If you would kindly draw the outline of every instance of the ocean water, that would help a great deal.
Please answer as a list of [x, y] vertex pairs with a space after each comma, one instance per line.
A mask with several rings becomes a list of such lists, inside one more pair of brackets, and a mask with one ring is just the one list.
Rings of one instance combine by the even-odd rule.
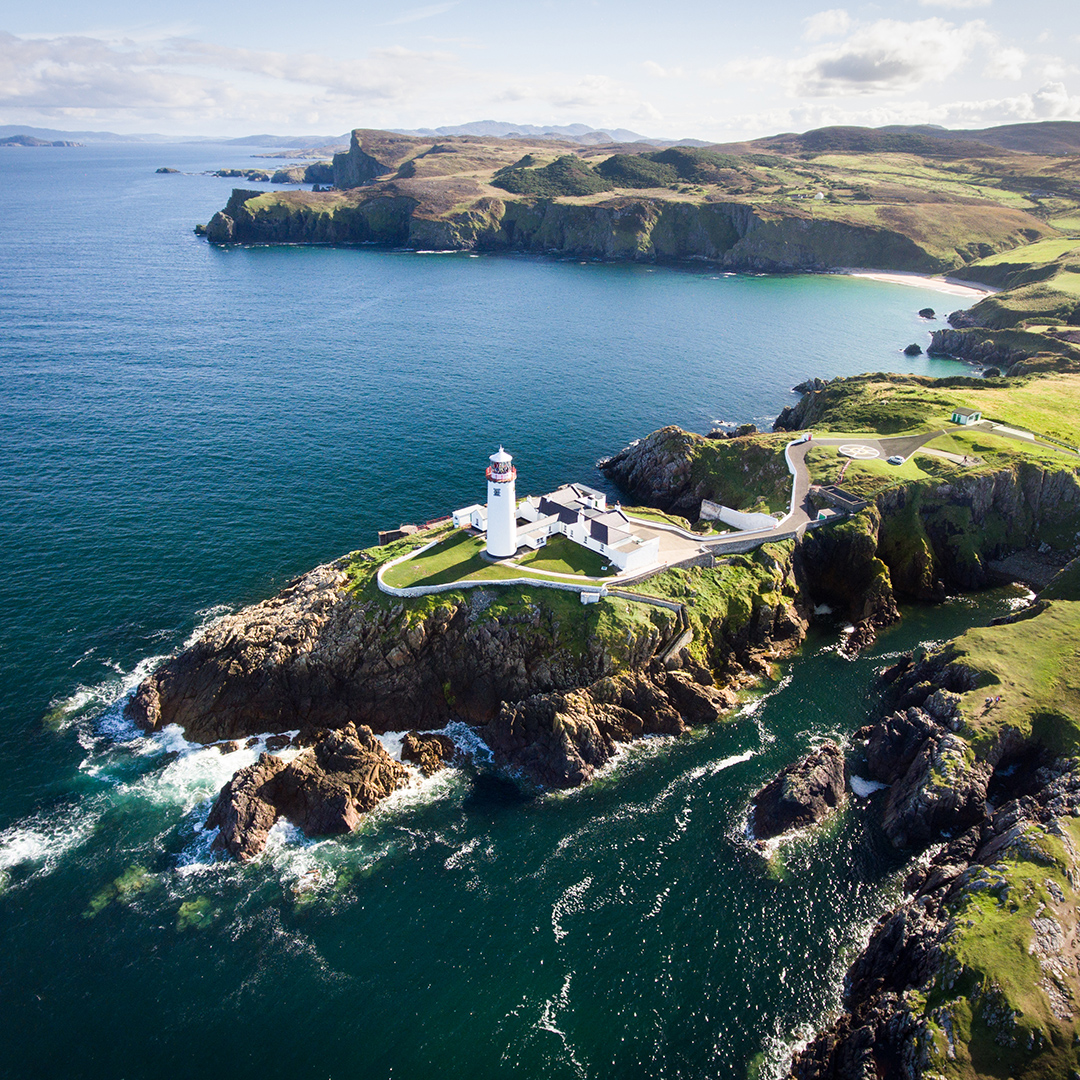
[[16, 1077], [355, 1076], [703, 1077], [777, 1073], [792, 1045], [835, 1007], [844, 961], [898, 890], [903, 863], [877, 833], [873, 800], [858, 800], [832, 828], [789, 845], [771, 866], [747, 846], [742, 829], [749, 795], [781, 766], [828, 735], [843, 738], [875, 711], [874, 670], [890, 652], [988, 620], [1011, 602], [1005, 593], [915, 612], [856, 663], [836, 654], [837, 629], [819, 630], [800, 657], [735, 720], [679, 741], [652, 739], [631, 748], [588, 790], [527, 801], [466, 771], [445, 773], [394, 798], [354, 837], [311, 844], [282, 825], [267, 856], [245, 868], [212, 860], [201, 823], [219, 786], [259, 748], [224, 756], [170, 734], [144, 739], [123, 723], [122, 701], [143, 674], [217, 615], [267, 595], [310, 566], [374, 541], [377, 528], [436, 517], [481, 495], [487, 454], [500, 442], [515, 454], [523, 493], [573, 479], [600, 483], [594, 461], [663, 424], [770, 423], [802, 378], [887, 369], [950, 374], [961, 365], [900, 354], [928, 332], [919, 307], [948, 311], [960, 302], [927, 289], [850, 278], [725, 276], [711, 269], [351, 249], [213, 249], [191, 231], [224, 204], [234, 182], [201, 175], [204, 169], [255, 164], [248, 148], [120, 146], [2, 151], [0, 163], [0, 729], [0, 1072]]

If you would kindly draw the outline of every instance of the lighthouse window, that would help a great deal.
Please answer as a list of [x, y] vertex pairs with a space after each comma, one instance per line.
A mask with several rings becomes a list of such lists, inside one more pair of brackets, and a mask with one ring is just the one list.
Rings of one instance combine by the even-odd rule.
[[497, 488], [493, 490], [493, 494], [497, 497], [501, 497], [501, 489]]

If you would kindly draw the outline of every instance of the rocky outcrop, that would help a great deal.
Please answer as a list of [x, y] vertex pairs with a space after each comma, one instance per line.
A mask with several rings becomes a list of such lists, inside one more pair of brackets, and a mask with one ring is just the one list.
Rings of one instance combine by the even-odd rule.
[[350, 724], [339, 730], [325, 733], [309, 748], [302, 750], [290, 763], [265, 752], [256, 763], [238, 772], [222, 789], [207, 819], [206, 827], [220, 829], [213, 846], [243, 860], [252, 858], [264, 848], [269, 830], [279, 818], [285, 817], [310, 837], [341, 834], [354, 831], [364, 814], [408, 780], [408, 770], [392, 759], [369, 728]]
[[845, 615], [854, 625], [854, 629], [842, 646], [847, 653], [854, 654], [874, 640], [877, 630], [898, 621], [900, 617], [894, 595], [888, 567], [880, 556], [879, 536], [881, 525], [880, 511], [871, 504], [848, 520], [833, 528], [808, 532], [799, 548], [799, 568], [814, 599]]
[[995, 365], [1007, 370], [1017, 363], [1027, 359], [1039, 350], [1040, 342], [1033, 339], [1029, 342], [1012, 334], [1007, 335], [988, 330], [974, 329], [977, 325], [969, 319], [960, 318], [963, 313], [954, 313], [950, 318], [953, 328], [933, 330], [927, 352], [930, 356], [950, 356], [986, 366]]
[[422, 733], [411, 731], [406, 734], [402, 742], [401, 756], [403, 761], [416, 765], [425, 776], [429, 777], [444, 768], [456, 755], [456, 747], [452, 740], [445, 736], [437, 733]]
[[996, 1075], [1004, 1062], [1011, 1077], [1072, 1076], [1078, 1064], [1077, 1011], [1080, 994], [1076, 880], [1080, 860], [1070, 820], [1080, 814], [1080, 776], [1072, 765], [1061, 763], [1041, 770], [1038, 793], [1007, 802], [997, 812], [962, 832], [907, 881], [911, 897], [879, 921], [868, 943], [849, 970], [844, 981], [844, 1014], [794, 1056], [790, 1076], [799, 1080], [862, 1080], [890, 1075], [918, 1080], [940, 1075]]
[[704, 441], [700, 436], [685, 431], [675, 426], [668, 426], [632, 443], [620, 452], [599, 462], [600, 469], [622, 489], [647, 505], [658, 505], [668, 508], [676, 506], [690, 490], [693, 461], [696, 447]]
[[835, 742], [827, 742], [821, 748], [800, 761], [783, 769], [773, 780], [756, 794], [752, 800], [751, 823], [754, 837], [760, 840], [769, 839], [789, 831], [820, 822], [846, 802], [846, 771], [843, 751]]
[[534, 695], [522, 701], [504, 704], [497, 716], [479, 731], [493, 753], [496, 764], [544, 788], [569, 788], [587, 782], [614, 754], [618, 745], [646, 735], [681, 735], [692, 725], [716, 720], [737, 702], [732, 688], [716, 686], [711, 674], [703, 668], [670, 672], [655, 668], [648, 673], [632, 672], [603, 679], [583, 689], [565, 694]]
[[453, 717], [480, 724], [496, 716], [502, 703], [549, 691], [567, 691], [592, 682], [621, 665], [646, 664], [663, 638], [660, 629], [649, 626], [629, 635], [618, 658], [594, 640], [578, 655], [575, 642], [559, 643], [558, 615], [541, 604], [524, 606], [519, 613], [498, 620], [485, 617], [492, 595], [478, 589], [450, 599], [421, 618], [412, 618], [402, 604], [379, 599], [360, 601], [350, 592], [348, 575], [340, 564], [316, 568], [272, 598], [227, 617], [207, 631], [192, 647], [167, 661], [140, 685], [128, 708], [136, 723], [151, 731], [177, 723], [193, 741], [210, 742], [273, 731], [310, 731], [365, 723], [376, 731], [440, 728]]
[[382, 244], [401, 246], [408, 241], [411, 215], [417, 204], [415, 199], [390, 193], [366, 198], [352, 194], [294, 191], [268, 193], [236, 189], [223, 210], [215, 214], [203, 232], [211, 243], [277, 244]]
[[334, 186], [341, 189], [357, 188], [370, 183], [378, 177], [393, 172], [405, 160], [430, 144], [429, 141], [382, 131], [357, 129], [351, 133], [349, 150], [342, 153], [334, 154], [332, 162], [332, 177]]

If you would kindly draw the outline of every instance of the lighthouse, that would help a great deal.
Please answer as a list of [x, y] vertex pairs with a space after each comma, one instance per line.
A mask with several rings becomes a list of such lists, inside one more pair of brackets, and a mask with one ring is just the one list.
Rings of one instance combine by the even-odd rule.
[[515, 487], [516, 471], [512, 464], [512, 457], [500, 446], [498, 452], [490, 456], [490, 465], [486, 471], [488, 481], [486, 553], [495, 558], [507, 558], [513, 556], [517, 549], [517, 511]]

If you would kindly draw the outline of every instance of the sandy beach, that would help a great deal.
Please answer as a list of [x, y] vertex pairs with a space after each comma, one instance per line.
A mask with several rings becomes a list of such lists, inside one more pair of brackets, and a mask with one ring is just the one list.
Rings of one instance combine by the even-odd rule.
[[988, 295], [999, 290], [985, 286], [979, 286], [946, 277], [930, 276], [904, 272], [885, 272], [857, 269], [843, 269], [841, 274], [897, 284], [917, 286], [960, 297], [980, 297]]

